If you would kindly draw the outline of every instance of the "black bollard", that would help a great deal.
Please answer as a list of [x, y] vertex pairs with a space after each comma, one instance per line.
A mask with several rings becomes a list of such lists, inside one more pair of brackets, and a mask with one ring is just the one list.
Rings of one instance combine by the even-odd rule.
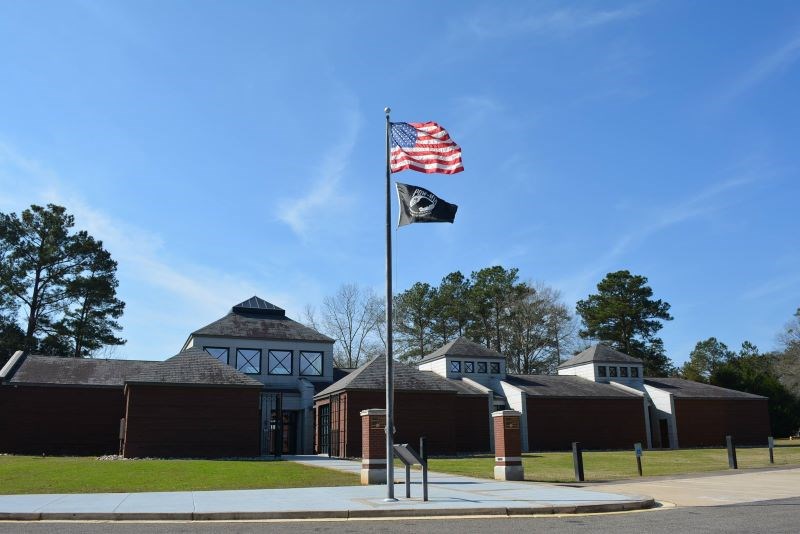
[[726, 436], [726, 441], [728, 457], [729, 468], [734, 469], [738, 469], [738, 465], [736, 455], [736, 451], [735, 446], [731, 435]]
[[582, 454], [582, 450], [579, 442], [573, 442], [572, 445], [573, 461], [574, 465], [575, 477], [577, 482], [584, 482], [584, 470]]
[[770, 464], [774, 464], [774, 439], [771, 435], [768, 439], [769, 456]]

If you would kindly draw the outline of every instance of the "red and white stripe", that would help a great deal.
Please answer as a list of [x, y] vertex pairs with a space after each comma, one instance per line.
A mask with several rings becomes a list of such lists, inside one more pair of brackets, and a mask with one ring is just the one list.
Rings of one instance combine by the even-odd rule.
[[461, 148], [450, 137], [446, 130], [433, 121], [424, 123], [407, 123], [418, 131], [417, 141], [414, 147], [404, 147], [396, 146], [392, 148], [390, 158], [390, 168], [393, 173], [408, 169], [425, 173], [433, 173], [454, 174], [464, 170], [461, 158]]

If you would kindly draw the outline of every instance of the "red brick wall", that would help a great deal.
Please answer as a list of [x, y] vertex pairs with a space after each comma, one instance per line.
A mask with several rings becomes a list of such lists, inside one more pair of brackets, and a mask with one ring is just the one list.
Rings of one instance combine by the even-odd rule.
[[503, 416], [493, 417], [493, 422], [495, 445], [495, 457], [517, 457], [521, 456], [521, 440], [520, 417]]
[[[452, 393], [418, 392], [395, 392], [395, 443], [408, 443], [417, 450], [420, 436], [426, 436], [428, 452], [431, 456], [473, 451], [489, 451], [489, 419], [487, 397], [458, 396]], [[360, 411], [372, 408], [385, 408], [385, 396], [382, 392], [353, 390], [342, 394], [342, 403], [346, 412], [346, 420], [341, 429], [346, 429], [342, 451], [346, 457], [361, 457], [361, 422]]]
[[635, 442], [646, 443], [646, 437], [643, 402], [640, 398], [623, 399], [573, 398], [547, 398], [527, 397], [528, 444], [530, 450], [570, 450], [572, 441], [579, 441], [584, 449], [614, 449], [631, 448]]
[[10, 386], [0, 386], [0, 452], [38, 455], [42, 454], [85, 455], [116, 454], [119, 448], [119, 423], [124, 414], [124, 401], [122, 388]]
[[362, 445], [362, 454], [363, 458], [372, 459], [386, 459], [386, 446], [385, 435], [386, 415], [361, 415], [362, 427], [361, 439]]
[[145, 386], [134, 385], [128, 387], [126, 425], [125, 457], [217, 457], [256, 456], [260, 454], [260, 390], [249, 388], [220, 388]]
[[724, 446], [726, 434], [733, 436], [735, 445], [765, 445], [770, 434], [770, 425], [766, 399], [758, 400], [688, 399], [674, 398], [679, 447]]

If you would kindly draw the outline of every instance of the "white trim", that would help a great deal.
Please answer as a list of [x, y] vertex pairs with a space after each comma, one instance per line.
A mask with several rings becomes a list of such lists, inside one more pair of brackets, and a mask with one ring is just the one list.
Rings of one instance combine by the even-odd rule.
[[23, 356], [24, 352], [20, 350], [17, 350], [0, 370], [0, 382], [7, 378], [11, 371], [17, 363]]
[[492, 413], [492, 417], [521, 417], [522, 414], [520, 412], [513, 410], [504, 410], [500, 411], [496, 411]]
[[360, 416], [385, 416], [386, 414], [386, 410], [384, 409], [366, 409], [368, 410], [364, 410], [360, 411]]

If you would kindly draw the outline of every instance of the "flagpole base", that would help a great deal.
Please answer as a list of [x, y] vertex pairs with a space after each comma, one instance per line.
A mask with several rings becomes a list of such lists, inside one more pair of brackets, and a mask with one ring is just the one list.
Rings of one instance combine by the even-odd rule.
[[394, 498], [387, 498], [383, 499], [383, 502], [398, 502], [398, 499]]

